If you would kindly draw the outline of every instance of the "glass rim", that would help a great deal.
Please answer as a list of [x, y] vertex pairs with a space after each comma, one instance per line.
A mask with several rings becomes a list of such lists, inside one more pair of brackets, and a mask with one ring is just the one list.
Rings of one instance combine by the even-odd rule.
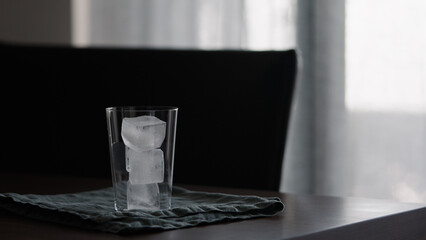
[[177, 111], [178, 109], [177, 107], [171, 106], [150, 106], [146, 105], [148, 106], [119, 106], [107, 107], [106, 110], [107, 111], [111, 112], [116, 111], [126, 111], [139, 112], [143, 112], [152, 111], [150, 112], [157, 111]]

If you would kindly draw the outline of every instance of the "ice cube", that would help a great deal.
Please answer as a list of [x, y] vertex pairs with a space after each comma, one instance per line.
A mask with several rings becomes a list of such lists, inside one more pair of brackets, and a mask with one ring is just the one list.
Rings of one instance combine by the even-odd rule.
[[142, 151], [161, 147], [165, 137], [166, 127], [166, 122], [165, 122], [153, 116], [144, 115], [146, 116], [142, 116], [131, 118], [124, 118], [122, 124], [122, 130], [121, 134], [125, 145], [136, 150]]
[[159, 183], [164, 181], [164, 155], [162, 150], [158, 149], [149, 150], [140, 152], [130, 148], [126, 147], [126, 158], [128, 162], [129, 180], [133, 184], [140, 184]]
[[129, 181], [127, 184], [127, 206], [128, 210], [143, 209], [150, 209], [154, 210], [160, 208], [160, 193], [159, 188], [157, 183], [149, 184], [131, 184]]

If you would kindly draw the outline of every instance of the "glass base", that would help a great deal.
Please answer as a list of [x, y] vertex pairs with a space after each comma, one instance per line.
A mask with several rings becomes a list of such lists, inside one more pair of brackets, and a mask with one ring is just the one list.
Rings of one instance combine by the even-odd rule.
[[171, 184], [163, 183], [153, 184], [135, 185], [129, 185], [127, 181], [122, 182], [114, 186], [115, 193], [114, 208], [116, 212], [127, 211], [142, 210], [151, 211], [155, 211], [169, 209], [171, 208], [172, 193], [172, 189]]

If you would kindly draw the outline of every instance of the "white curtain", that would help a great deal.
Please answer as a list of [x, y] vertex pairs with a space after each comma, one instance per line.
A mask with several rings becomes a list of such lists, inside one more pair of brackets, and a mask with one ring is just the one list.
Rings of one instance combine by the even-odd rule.
[[287, 49], [295, 47], [295, 30], [294, 25], [296, 0], [269, 0], [266, 4], [262, 1], [254, 0], [119, 0], [72, 0], [73, 30], [73, 44], [77, 46], [105, 46], [171, 48], [231, 49]]
[[346, 0], [325, 0], [321, 1], [299, 0], [298, 47], [303, 51], [304, 65], [296, 99], [296, 108], [292, 117], [288, 148], [281, 188], [284, 191], [363, 197], [386, 198], [410, 202], [426, 202], [426, 32], [424, 25], [426, 21], [426, 3], [421, 0]]

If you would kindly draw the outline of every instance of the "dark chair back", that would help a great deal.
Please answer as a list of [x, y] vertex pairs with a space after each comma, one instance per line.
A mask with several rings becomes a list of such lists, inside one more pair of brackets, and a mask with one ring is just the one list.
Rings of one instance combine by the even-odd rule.
[[101, 48], [83, 49], [67, 47], [17, 46], [2, 44], [0, 48], [2, 76], [2, 103], [7, 106], [2, 113], [3, 132], [2, 171], [32, 171], [51, 173], [110, 177], [105, 108], [110, 106], [159, 105], [175, 106], [179, 108], [175, 156], [174, 182], [179, 183], [277, 190], [279, 187], [288, 122], [295, 80], [297, 56], [295, 51], [218, 51], [184, 50], [116, 49]]

